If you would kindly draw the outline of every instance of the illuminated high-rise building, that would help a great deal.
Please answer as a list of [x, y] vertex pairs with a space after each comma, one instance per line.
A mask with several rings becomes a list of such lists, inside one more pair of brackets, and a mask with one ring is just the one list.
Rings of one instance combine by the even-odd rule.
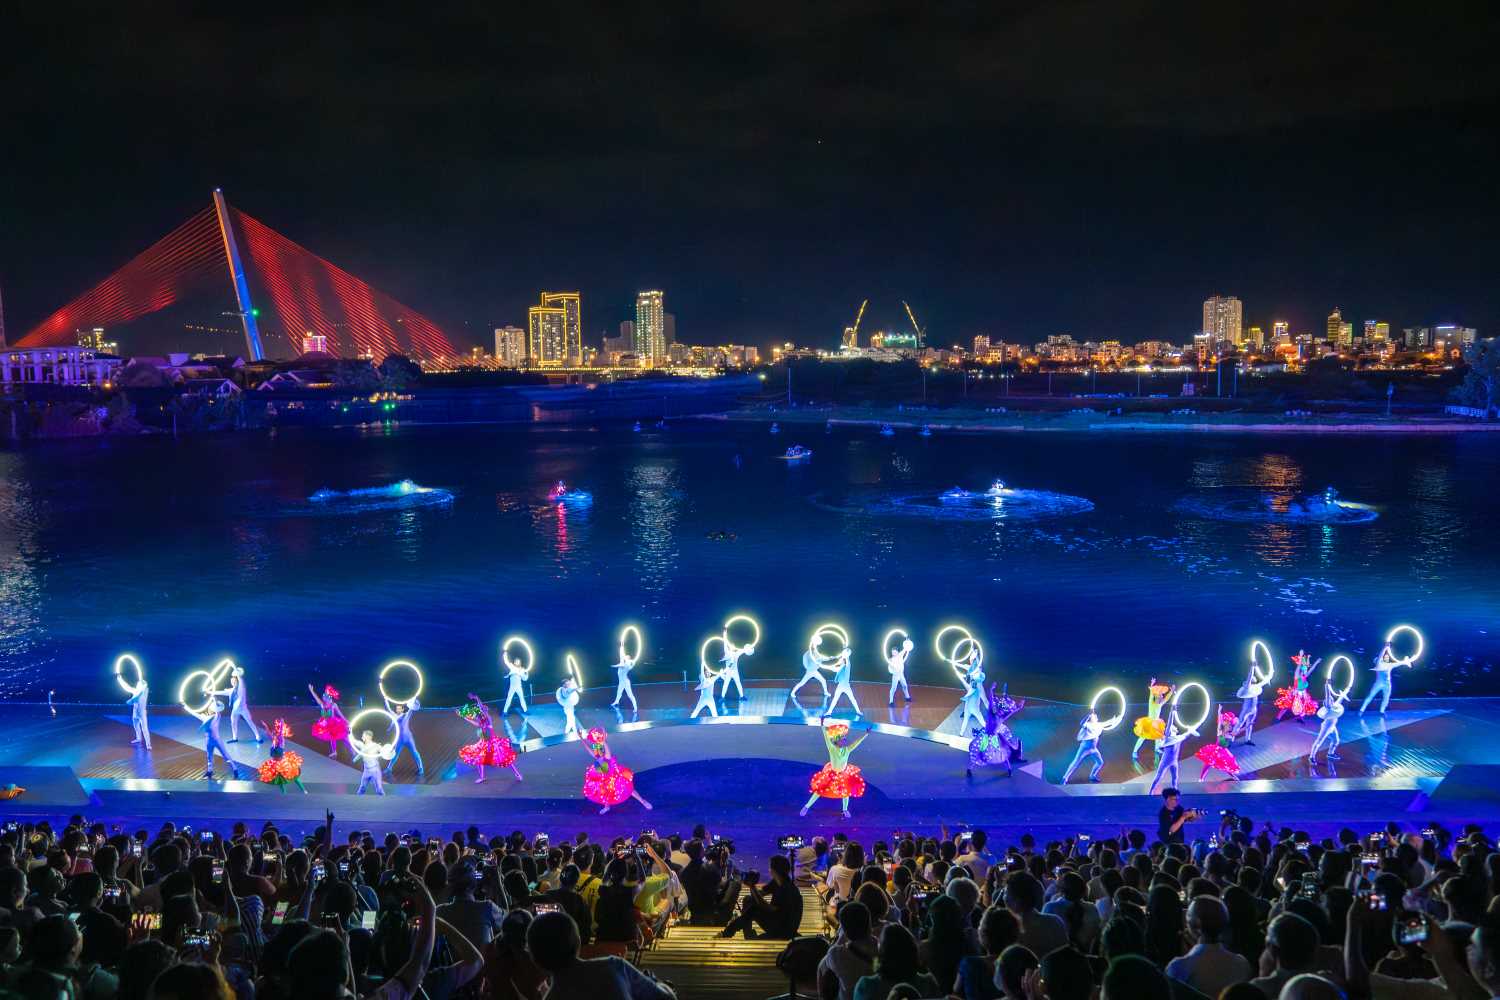
[[1290, 343], [1291, 339], [1288, 321], [1273, 321], [1272, 330], [1272, 340], [1273, 344], [1278, 346]]
[[1353, 323], [1348, 321], [1340, 323], [1339, 335], [1336, 343], [1338, 347], [1346, 349], [1352, 347], [1353, 343]]
[[1443, 350], [1466, 350], [1472, 347], [1477, 339], [1477, 330], [1452, 324], [1440, 324], [1434, 328], [1433, 335], [1434, 346], [1441, 345]]
[[991, 338], [987, 335], [977, 335], [973, 338], [972, 353], [977, 358], [983, 358], [989, 354], [991, 346]]
[[674, 313], [665, 313], [663, 326], [665, 342], [669, 350], [673, 344], [678, 343], [676, 328], [676, 318]]
[[528, 308], [528, 344], [527, 355], [529, 366], [543, 368], [558, 368], [568, 365], [566, 326], [567, 319], [565, 309], [560, 306], [539, 305]]
[[634, 328], [634, 350], [645, 367], [657, 367], [665, 364], [667, 357], [667, 345], [665, 323], [664, 296], [661, 290], [638, 291], [636, 306], [636, 316]]
[[509, 368], [519, 368], [525, 366], [527, 355], [527, 346], [526, 331], [516, 326], [504, 326], [494, 330], [495, 342], [494, 355], [499, 366]]
[[1326, 325], [1326, 340], [1331, 344], [1339, 344], [1344, 324], [1340, 308], [1335, 306], [1327, 318]]
[[1243, 343], [1242, 322], [1242, 303], [1234, 296], [1219, 296], [1215, 295], [1203, 302], [1203, 315], [1201, 331], [1209, 335], [1211, 345], [1231, 344], [1238, 348]]
[[551, 308], [562, 308], [564, 312], [564, 348], [565, 364], [575, 366], [582, 364], [581, 309], [581, 300], [579, 292], [543, 292], [540, 305]]
[[1381, 346], [1389, 342], [1390, 338], [1390, 326], [1388, 322], [1373, 320], [1365, 320], [1363, 326], [1363, 338], [1366, 347]]

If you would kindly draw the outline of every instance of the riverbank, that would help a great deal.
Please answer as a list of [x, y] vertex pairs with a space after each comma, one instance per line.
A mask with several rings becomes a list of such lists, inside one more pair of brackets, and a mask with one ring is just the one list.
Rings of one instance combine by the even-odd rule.
[[1136, 412], [1116, 414], [1084, 405], [1065, 410], [1018, 410], [1011, 406], [980, 409], [856, 406], [760, 406], [716, 414], [704, 414], [699, 419], [792, 425], [824, 425], [877, 428], [886, 424], [899, 433], [920, 432], [925, 426], [935, 433], [1010, 433], [1035, 432], [1106, 433], [1310, 434], [1446, 434], [1500, 432], [1500, 423], [1440, 415], [1384, 417], [1349, 413], [1309, 413], [1296, 415], [1244, 412], [1198, 412], [1191, 404], [1178, 406], [1169, 412]]

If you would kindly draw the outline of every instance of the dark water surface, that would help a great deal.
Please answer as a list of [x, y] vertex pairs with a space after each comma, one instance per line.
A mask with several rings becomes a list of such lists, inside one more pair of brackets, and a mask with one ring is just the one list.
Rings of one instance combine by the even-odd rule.
[[[1149, 673], [1200, 678], [1226, 698], [1238, 684], [1247, 639], [1267, 638], [1283, 670], [1298, 645], [1323, 656], [1347, 651], [1365, 666], [1388, 626], [1410, 620], [1428, 633], [1430, 655], [1398, 680], [1398, 693], [1499, 694], [1500, 442], [1495, 436], [1303, 437], [1024, 434], [882, 438], [870, 431], [768, 434], [764, 426], [681, 422], [666, 431], [413, 428], [68, 442], [0, 454], [0, 698], [112, 701], [120, 696], [108, 669], [120, 650], [143, 656], [158, 701], [170, 700], [182, 673], [228, 653], [248, 668], [253, 702], [295, 698], [310, 681], [373, 694], [373, 673], [388, 657], [409, 656], [428, 668], [431, 703], [501, 690], [494, 647], [510, 631], [528, 634], [540, 650], [539, 689], [557, 683], [565, 649], [579, 653], [590, 685], [608, 683], [620, 623], [638, 620], [648, 640], [638, 679], [671, 679], [696, 666], [698, 644], [732, 611], [752, 610], [766, 626], [762, 649], [744, 664], [745, 675], [793, 675], [810, 627], [833, 618], [852, 630], [857, 678], [884, 677], [876, 646], [888, 627], [903, 626], [917, 637], [912, 680], [944, 683], [951, 674], [931, 654], [930, 634], [947, 621], [965, 621], [985, 643], [991, 677], [1032, 695], [1084, 701], [1103, 677], [1141, 687]], [[1328, 487], [1379, 512], [1373, 523], [1332, 525], [1243, 520], [1246, 498], [1264, 492], [1275, 504]], [[980, 492], [999, 476], [1013, 487], [1090, 501], [1011, 505], [1002, 516], [945, 516], [935, 494], [956, 484]], [[402, 480], [451, 492], [342, 497], [310, 503], [314, 493], [384, 487]], [[593, 494], [592, 505], [555, 505], [545, 498], [557, 478]], [[789, 464], [779, 456], [795, 440], [815, 449], [810, 462]], [[1240, 520], [1209, 517], [1221, 504]]]

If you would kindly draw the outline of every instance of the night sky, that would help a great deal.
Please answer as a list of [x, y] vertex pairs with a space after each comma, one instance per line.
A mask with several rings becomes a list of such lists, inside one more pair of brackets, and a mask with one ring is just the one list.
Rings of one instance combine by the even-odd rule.
[[830, 347], [862, 298], [872, 299], [865, 329], [904, 326], [899, 300], [909, 300], [937, 343], [965, 342], [977, 332], [1028, 343], [1060, 331], [1091, 339], [1189, 339], [1208, 293], [1238, 294], [1248, 322], [1320, 329], [1330, 307], [1400, 325], [1459, 321], [1492, 336], [1500, 327], [1500, 72], [1500, 15], [1492, 4], [1264, 3], [1111, 3], [560, 4], [392, 7], [389, 14], [316, 14], [259, 5], [174, 15], [172, 5], [13, 5], [0, 24], [0, 285], [12, 339], [203, 206], [216, 185], [240, 208], [438, 320], [458, 338], [489, 343], [493, 325], [525, 322], [525, 307], [542, 288], [582, 290], [586, 343], [631, 316], [637, 288], [662, 287], [686, 342], [793, 340]]

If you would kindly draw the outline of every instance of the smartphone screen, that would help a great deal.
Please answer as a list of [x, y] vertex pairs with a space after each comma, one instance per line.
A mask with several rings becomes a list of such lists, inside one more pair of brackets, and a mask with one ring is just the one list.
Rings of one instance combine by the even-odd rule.
[[376, 912], [372, 910], [367, 910], [363, 912], [361, 919], [361, 925], [362, 929], [373, 931], [376, 927]]

